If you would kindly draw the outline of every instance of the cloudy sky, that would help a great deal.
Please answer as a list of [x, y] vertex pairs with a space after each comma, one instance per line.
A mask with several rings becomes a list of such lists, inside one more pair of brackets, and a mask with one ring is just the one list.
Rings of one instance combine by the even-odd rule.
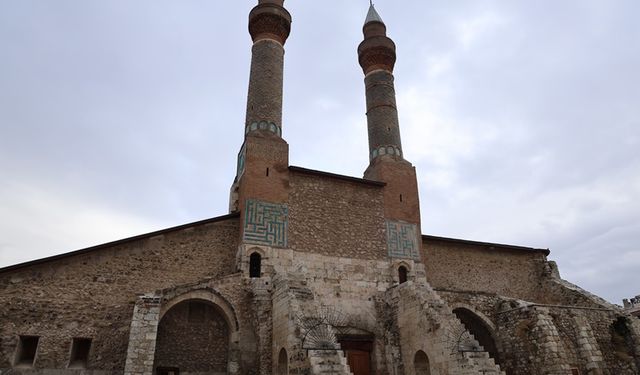
[[[423, 0], [377, 0], [378, 9], [398, 47], [396, 83], [405, 156], [416, 165], [420, 182], [423, 232], [427, 234], [545, 248], [550, 248], [564, 277], [616, 303], [640, 293], [640, 27], [637, 22], [640, 6], [636, 0], [439, 1]], [[250, 55], [247, 15], [256, 1], [184, 0], [0, 0], [0, 267], [227, 213], [227, 194], [235, 172], [235, 158], [242, 140]], [[284, 137], [290, 143], [290, 164], [360, 177], [368, 162], [363, 79], [355, 54], [368, 4], [367, 0], [287, 0], [286, 5], [294, 17], [293, 30], [286, 47]]]

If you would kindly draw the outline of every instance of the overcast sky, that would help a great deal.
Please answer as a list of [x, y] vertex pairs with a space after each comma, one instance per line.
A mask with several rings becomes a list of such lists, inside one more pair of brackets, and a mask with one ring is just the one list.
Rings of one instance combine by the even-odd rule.
[[[377, 7], [398, 47], [396, 85], [405, 157], [417, 167], [421, 196], [423, 233], [427, 234], [551, 249], [563, 277], [616, 303], [640, 293], [640, 27], [637, 22], [640, 6], [637, 0], [436, 1], [426, 0], [377, 0]], [[235, 158], [242, 141], [251, 46], [246, 17], [256, 1], [184, 0], [0, 0], [0, 267], [228, 213], [228, 191], [235, 173]], [[286, 52], [283, 136], [290, 144], [290, 164], [360, 177], [368, 163], [363, 77], [355, 54], [368, 5], [367, 0], [288, 0], [285, 4], [295, 18]]]

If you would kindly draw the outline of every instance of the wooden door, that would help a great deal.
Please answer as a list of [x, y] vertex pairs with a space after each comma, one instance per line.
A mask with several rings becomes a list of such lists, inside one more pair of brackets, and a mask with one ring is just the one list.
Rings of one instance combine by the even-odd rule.
[[347, 350], [347, 361], [352, 373], [355, 375], [370, 375], [370, 354], [368, 351], [354, 350]]

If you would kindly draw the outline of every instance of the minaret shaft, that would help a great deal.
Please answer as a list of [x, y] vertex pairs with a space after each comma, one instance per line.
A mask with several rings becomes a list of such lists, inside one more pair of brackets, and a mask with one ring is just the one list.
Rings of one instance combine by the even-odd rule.
[[389, 71], [383, 70], [375, 70], [365, 77], [369, 150], [369, 156], [371, 160], [382, 154], [388, 154], [402, 156], [402, 150], [394, 84], [394, 77]]
[[291, 16], [283, 6], [283, 0], [261, 0], [257, 6], [253, 8], [249, 16], [249, 31], [253, 41], [251, 65], [245, 126], [245, 136], [253, 133], [260, 134], [268, 131], [282, 137], [283, 74], [284, 66], [284, 45], [290, 33]]
[[[284, 48], [279, 42], [269, 39], [261, 39], [254, 43], [252, 51], [251, 69], [247, 101], [246, 120], [247, 133], [260, 127], [260, 122], [265, 122], [269, 124], [275, 124], [280, 130], [282, 125], [283, 83], [284, 55]], [[276, 134], [281, 135], [281, 131], [278, 130]], [[252, 130], [252, 124], [256, 124]]]

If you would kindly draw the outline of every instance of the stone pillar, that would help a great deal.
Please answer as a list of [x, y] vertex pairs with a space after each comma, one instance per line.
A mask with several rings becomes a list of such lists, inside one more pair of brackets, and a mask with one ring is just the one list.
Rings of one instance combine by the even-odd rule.
[[144, 295], [139, 297], [134, 309], [131, 325], [124, 375], [152, 375], [155, 353], [156, 341], [158, 329], [161, 300], [160, 296]]
[[269, 374], [272, 369], [272, 357], [277, 358], [273, 353], [272, 342], [273, 344], [272, 333], [272, 304], [271, 293], [269, 285], [271, 280], [267, 277], [250, 279], [252, 295], [252, 299], [254, 318], [254, 322], [258, 335], [258, 350], [259, 374]]
[[585, 365], [588, 375], [603, 375], [603, 364], [604, 358], [590, 324], [584, 314], [578, 311], [573, 313], [577, 315], [574, 317], [576, 334], [578, 346], [578, 352], [580, 359]]
[[537, 367], [536, 374], [551, 375], [566, 375], [570, 369], [563, 361], [566, 356], [562, 342], [558, 331], [549, 313], [549, 309], [545, 307], [539, 307], [535, 306], [532, 310], [534, 324], [531, 331], [530, 339], [537, 351], [534, 355], [534, 363]]

